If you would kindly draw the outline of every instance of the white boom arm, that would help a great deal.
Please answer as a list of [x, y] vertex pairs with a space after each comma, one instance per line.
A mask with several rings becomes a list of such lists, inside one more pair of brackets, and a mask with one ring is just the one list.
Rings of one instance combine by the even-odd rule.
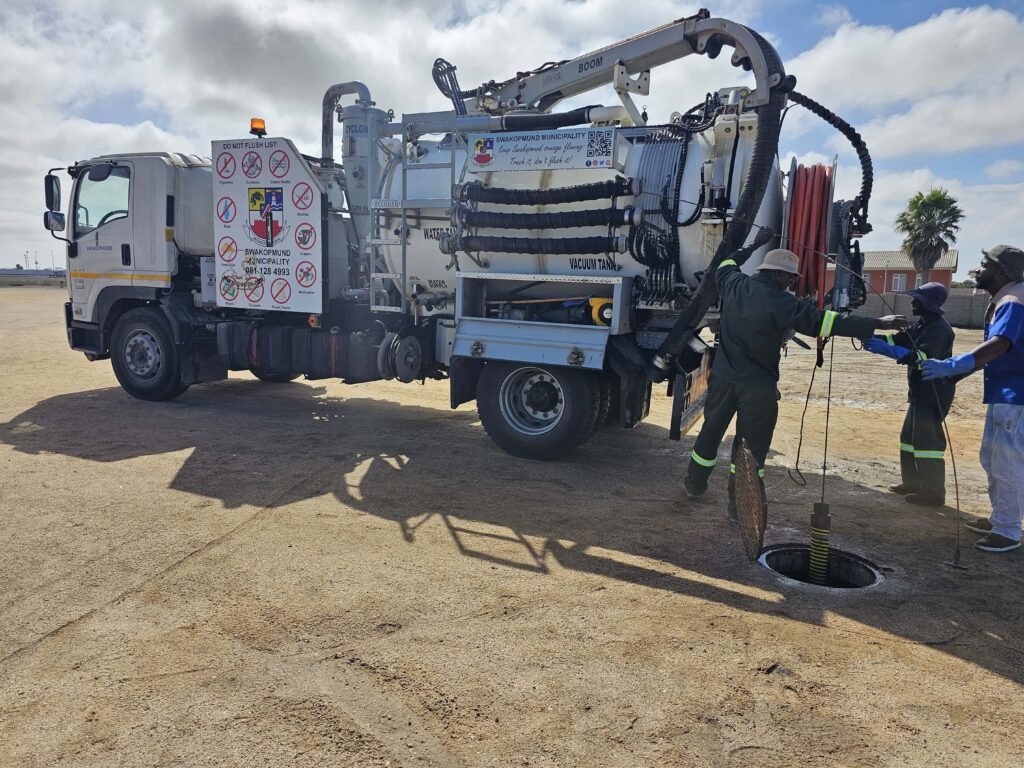
[[669, 23], [622, 41], [536, 72], [522, 73], [501, 84], [490, 83], [482, 85], [477, 95], [465, 101], [469, 113], [484, 111], [500, 113], [515, 109], [527, 109], [547, 112], [560, 101], [610, 83], [643, 93], [647, 92], [643, 84], [630, 89], [624, 80], [645, 73], [652, 68], [695, 53], [716, 57], [723, 46], [733, 46], [732, 64], [753, 71], [757, 87], [746, 98], [744, 106], [750, 108], [767, 104], [770, 88], [778, 84], [785, 75], [777, 53], [766, 41], [743, 25], [724, 19], [712, 18], [705, 9], [695, 15]]

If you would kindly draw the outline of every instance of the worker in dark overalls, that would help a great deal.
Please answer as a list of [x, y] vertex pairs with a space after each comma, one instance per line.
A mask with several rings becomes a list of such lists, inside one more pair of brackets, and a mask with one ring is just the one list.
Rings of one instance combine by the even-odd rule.
[[886, 356], [908, 365], [908, 407], [900, 436], [901, 483], [890, 486], [890, 490], [905, 497], [909, 503], [942, 507], [945, 502], [945, 456], [946, 442], [943, 421], [950, 409], [955, 392], [955, 379], [942, 379], [926, 382], [922, 380], [921, 363], [927, 359], [945, 359], [951, 357], [955, 333], [943, 316], [942, 306], [948, 297], [948, 290], [940, 283], [931, 282], [904, 293], [912, 297], [912, 313], [920, 319], [904, 332], [882, 338], [874, 337], [863, 345], [867, 351]]
[[[706, 492], [709, 477], [716, 463], [719, 445], [734, 415], [737, 419], [736, 438], [733, 444], [734, 457], [741, 439], [745, 439], [762, 477], [778, 414], [778, 394], [779, 366], [782, 345], [793, 330], [804, 335], [828, 338], [835, 335], [870, 338], [877, 329], [903, 329], [907, 324], [901, 316], [879, 318], [843, 316], [834, 311], [821, 309], [796, 297], [787, 290], [799, 275], [799, 258], [791, 251], [779, 249], [769, 251], [753, 277], [743, 273], [740, 267], [756, 249], [767, 243], [774, 235], [761, 229], [755, 241], [721, 262], [716, 275], [721, 304], [720, 341], [714, 359], [704, 410], [704, 421], [693, 448], [684, 486], [688, 498], [698, 498]], [[734, 484], [730, 475], [730, 517], [734, 517]]]

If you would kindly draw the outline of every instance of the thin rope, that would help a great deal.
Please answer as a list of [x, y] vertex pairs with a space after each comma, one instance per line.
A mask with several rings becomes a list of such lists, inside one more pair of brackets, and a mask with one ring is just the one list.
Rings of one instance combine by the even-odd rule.
[[834, 360], [835, 344], [831, 342], [830, 347], [830, 362], [828, 382], [828, 388], [826, 400], [826, 412], [824, 434], [824, 440], [821, 491], [821, 503], [825, 504], [825, 492], [829, 434], [831, 395], [833, 375], [833, 364]]

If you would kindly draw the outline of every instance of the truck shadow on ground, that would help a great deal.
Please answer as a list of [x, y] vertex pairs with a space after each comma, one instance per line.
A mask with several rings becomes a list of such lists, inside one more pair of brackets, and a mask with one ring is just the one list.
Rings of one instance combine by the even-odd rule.
[[[53, 454], [106, 463], [189, 450], [169, 487], [218, 501], [230, 508], [246, 505], [276, 507], [331, 494], [346, 506], [391, 522], [412, 547], [423, 524], [440, 518], [460, 554], [493, 565], [545, 574], [554, 563], [564, 568], [720, 603], [743, 611], [823, 625], [832, 612], [914, 643], [929, 645], [1024, 683], [1020, 631], [1022, 612], [1020, 556], [975, 559], [970, 535], [962, 541], [972, 571], [952, 571], [941, 564], [952, 552], [956, 520], [953, 510], [910, 510], [900, 498], [839, 478], [829, 478], [835, 545], [864, 554], [888, 571], [888, 582], [873, 590], [824, 591], [784, 582], [743, 556], [738, 530], [724, 519], [724, 473], [716, 473], [708, 502], [687, 503], [680, 486], [691, 441], [670, 442], [665, 428], [648, 423], [628, 431], [609, 426], [565, 461], [541, 463], [510, 458], [489, 441], [470, 405], [455, 411], [392, 402], [370, 385], [345, 388], [346, 397], [327, 396], [325, 388], [235, 380], [194, 388], [174, 403], [142, 403], [115, 387], [48, 398], [0, 426], [0, 442], [27, 454]], [[773, 523], [765, 542], [807, 541], [806, 522], [820, 489], [792, 486], [783, 468], [770, 468], [766, 480]]]

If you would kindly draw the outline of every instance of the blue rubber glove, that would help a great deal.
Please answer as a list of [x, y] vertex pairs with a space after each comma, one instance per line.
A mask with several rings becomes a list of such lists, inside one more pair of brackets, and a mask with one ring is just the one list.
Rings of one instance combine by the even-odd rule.
[[867, 351], [899, 361], [907, 357], [912, 351], [902, 346], [889, 344], [878, 337], [873, 337], [863, 342], [863, 348]]
[[937, 360], [927, 359], [922, 362], [923, 380], [927, 381], [940, 378], [946, 378], [969, 374], [975, 369], [975, 359], [972, 354], [968, 353], [943, 360]]

